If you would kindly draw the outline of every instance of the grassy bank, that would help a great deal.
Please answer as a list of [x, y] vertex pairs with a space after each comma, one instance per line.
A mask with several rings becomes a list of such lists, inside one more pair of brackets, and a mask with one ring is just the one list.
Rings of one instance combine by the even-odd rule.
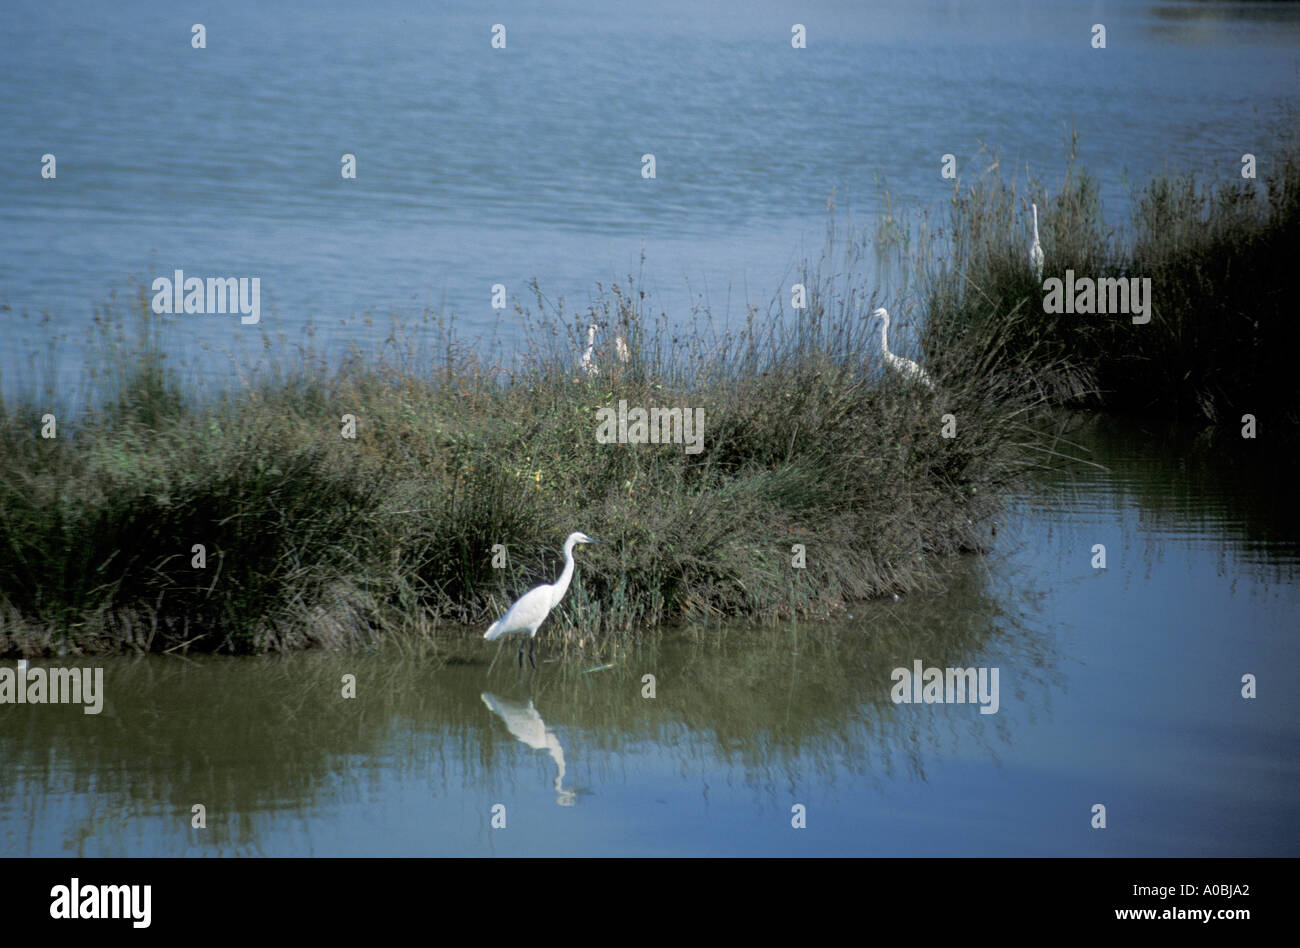
[[[1094, 181], [1072, 165], [1056, 194], [1035, 186], [1023, 194], [994, 176], [956, 190], [941, 240], [900, 245], [918, 280], [900, 294], [894, 317], [926, 311], [920, 345], [934, 391], [881, 369], [874, 299], [861, 285], [869, 243], [829, 243], [820, 261], [791, 278], [809, 288], [808, 307], [789, 311], [787, 285], [770, 308], [726, 329], [702, 311], [689, 326], [656, 314], [634, 280], [599, 288], [589, 309], [569, 314], [540, 293], [512, 316], [507, 335], [524, 337], [518, 354], [496, 357], [432, 316], [395, 329], [375, 354], [341, 359], [298, 348], [215, 399], [169, 368], [142, 295], [136, 343], [120, 324], [104, 336], [95, 401], [61, 417], [57, 438], [41, 437], [42, 417], [59, 399], [55, 387], [31, 385], [29, 397], [0, 405], [0, 654], [187, 649], [244, 653], [309, 646], [352, 647], [390, 638], [432, 645], [488, 623], [524, 590], [556, 577], [563, 537], [579, 529], [611, 542], [581, 549], [573, 588], [547, 625], [551, 646], [599, 654], [666, 622], [834, 615], [860, 599], [933, 587], [942, 581], [944, 555], [984, 549], [1003, 489], [1042, 456], [1024, 422], [1031, 407], [1056, 403], [1152, 413], [1239, 438], [1241, 414], [1257, 415], [1262, 436], [1295, 442], [1300, 405], [1284, 363], [1300, 342], [1282, 282], [1300, 211], [1300, 157], [1271, 161], [1261, 182], [1226, 182], [1208, 188], [1189, 178], [1162, 178], [1137, 192], [1131, 226], [1107, 227]], [[1049, 315], [1029, 262], [1028, 202], [1038, 203], [1045, 275], [1151, 279], [1151, 322], [1135, 326], [1127, 315]], [[599, 443], [597, 411], [620, 405], [704, 415], [698, 453], [681, 444]], [[595, 376], [578, 370], [587, 324], [599, 323]], [[615, 337], [628, 340], [630, 359], [615, 357]], [[343, 437], [344, 415], [355, 418], [355, 437]]]
[[[926, 307], [931, 315], [924, 348], [935, 356], [950, 346], [973, 345], [972, 336], [989, 339], [990, 364], [1002, 371], [1017, 364], [1033, 373], [1035, 383], [1057, 403], [1139, 413], [1211, 427], [1216, 433], [1240, 439], [1243, 413], [1258, 417], [1263, 438], [1294, 443], [1300, 433], [1300, 402], [1289, 363], [1300, 348], [1300, 333], [1290, 284], [1293, 249], [1300, 245], [1300, 153], [1292, 150], [1260, 155], [1261, 180], [1229, 179], [1208, 183], [1191, 175], [1172, 175], [1152, 181], [1135, 193], [1129, 225], [1114, 227], [1106, 224], [1096, 183], [1072, 162], [1060, 188], [1052, 194], [1034, 183], [1023, 193], [996, 175], [956, 190], [950, 208], [951, 253], [926, 273]], [[1045, 314], [1043, 289], [1030, 268], [1031, 201], [1038, 204], [1044, 280], [1066, 277], [1150, 279], [1151, 322], [1136, 326], [1127, 315]]]
[[[831, 250], [822, 267], [802, 274], [811, 294], [807, 309], [758, 315], [727, 332], [698, 317], [692, 329], [670, 328], [632, 282], [601, 289], [589, 313], [568, 314], [543, 299], [516, 314], [528, 341], [519, 360], [493, 365], [436, 320], [395, 332], [381, 356], [326, 362], [309, 352], [214, 401], [189, 397], [154, 343], [109, 346], [111, 390], [53, 439], [41, 438], [41, 399], [3, 406], [0, 440], [0, 653], [190, 649], [249, 653], [310, 645], [357, 646], [395, 635], [436, 643], [470, 625], [480, 630], [520, 593], [560, 572], [559, 546], [577, 528], [610, 542], [582, 549], [570, 595], [548, 622], [551, 647], [599, 652], [659, 624], [680, 620], [834, 615], [855, 600], [934, 585], [942, 555], [982, 549], [1001, 489], [1025, 466], [1020, 419], [1025, 395], [954, 348], [935, 364], [940, 389], [934, 393], [881, 372], [868, 299], [843, 276], [861, 269]], [[681, 444], [599, 444], [596, 409], [630, 405], [704, 411], [702, 450], [688, 454]], [[601, 323], [595, 377], [576, 370], [584, 326]], [[957, 437], [939, 436], [943, 413], [956, 416]], [[629, 340], [629, 361], [614, 358], [614, 336]], [[356, 438], [341, 437], [344, 414], [356, 417]], [[806, 569], [792, 566], [794, 544], [806, 547]], [[505, 546], [506, 566], [493, 568], [495, 544]], [[195, 544], [205, 546], [206, 565], [194, 566]]]

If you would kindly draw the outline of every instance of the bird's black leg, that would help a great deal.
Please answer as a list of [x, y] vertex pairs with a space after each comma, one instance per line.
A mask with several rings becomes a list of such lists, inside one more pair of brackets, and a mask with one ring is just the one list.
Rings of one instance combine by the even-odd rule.
[[533, 669], [536, 669], [537, 667], [534, 657], [534, 641], [530, 636], [529, 642], [528, 655], [529, 661]]
[[524, 644], [522, 641], [518, 652], [518, 665], [521, 670], [523, 666], [524, 654]]

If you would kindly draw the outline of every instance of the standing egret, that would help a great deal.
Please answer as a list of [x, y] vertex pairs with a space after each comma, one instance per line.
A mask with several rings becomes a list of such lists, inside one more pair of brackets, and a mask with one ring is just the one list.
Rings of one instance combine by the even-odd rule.
[[928, 374], [916, 363], [910, 360], [891, 353], [888, 348], [887, 333], [890, 318], [886, 309], [880, 308], [871, 313], [873, 317], [879, 317], [881, 321], [881, 345], [884, 358], [887, 364], [905, 378], [918, 381], [928, 388], [933, 389], [934, 385]]
[[511, 606], [504, 616], [492, 624], [484, 634], [484, 640], [493, 641], [508, 635], [524, 632], [528, 633], [527, 639], [521, 642], [519, 650], [519, 664], [522, 668], [525, 641], [528, 646], [528, 658], [532, 667], [537, 668], [533, 653], [534, 639], [539, 627], [545, 620], [551, 611], [564, 597], [570, 584], [575, 567], [573, 549], [576, 544], [603, 543], [580, 532], [573, 532], [567, 539], [564, 546], [565, 567], [556, 583], [539, 585], [526, 593]]
[[614, 345], [617, 357], [619, 361], [625, 363], [629, 361], [630, 357], [630, 350], [623, 336], [616, 336]]
[[587, 346], [581, 358], [581, 369], [588, 377], [598, 375], [598, 369], [595, 362], [594, 355], [594, 338], [598, 327], [594, 323], [587, 328]]
[[1044, 254], [1039, 241], [1038, 218], [1036, 204], [1031, 203], [1033, 218], [1033, 238], [1029, 253], [1030, 261], [1037, 280], [1041, 285], [1044, 263]]

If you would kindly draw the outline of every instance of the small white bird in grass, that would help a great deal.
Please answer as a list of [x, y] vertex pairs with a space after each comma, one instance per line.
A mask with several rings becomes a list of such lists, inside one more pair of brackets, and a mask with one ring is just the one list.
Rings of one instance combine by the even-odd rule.
[[484, 634], [484, 640], [493, 641], [508, 635], [527, 632], [527, 639], [521, 642], [519, 650], [519, 666], [523, 663], [524, 644], [528, 645], [528, 658], [532, 667], [536, 668], [533, 652], [534, 639], [539, 627], [567, 593], [575, 568], [573, 553], [576, 544], [603, 543], [580, 532], [573, 532], [567, 539], [564, 546], [565, 567], [556, 583], [540, 585], [527, 592], [512, 605], [503, 617], [494, 622]]
[[616, 336], [614, 345], [617, 357], [619, 361], [625, 363], [629, 361], [630, 357], [630, 350], [623, 336]]
[[1039, 241], [1038, 218], [1036, 204], [1031, 203], [1033, 218], [1033, 238], [1029, 253], [1030, 261], [1037, 281], [1041, 284], [1044, 264], [1044, 253]]
[[594, 357], [594, 342], [595, 334], [598, 328], [595, 324], [588, 326], [587, 335], [587, 346], [581, 358], [581, 367], [583, 372], [588, 376], [595, 376], [599, 374]]
[[928, 388], [933, 389], [934, 385], [928, 374], [916, 363], [911, 360], [896, 355], [890, 352], [888, 347], [887, 334], [890, 316], [885, 308], [879, 308], [872, 313], [873, 317], [881, 318], [881, 348], [886, 363], [905, 378], [919, 382]]

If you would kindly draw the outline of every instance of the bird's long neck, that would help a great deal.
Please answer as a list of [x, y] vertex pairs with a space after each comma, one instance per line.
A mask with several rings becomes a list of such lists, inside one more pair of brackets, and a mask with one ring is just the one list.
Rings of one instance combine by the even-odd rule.
[[1036, 205], [1032, 205], [1033, 217], [1033, 233], [1034, 241], [1036, 244], [1039, 240], [1038, 219]]
[[575, 567], [573, 552], [575, 541], [569, 540], [564, 546], [565, 565], [560, 577], [552, 587], [552, 603], [558, 603], [566, 593], [572, 579]]
[[888, 355], [889, 353], [887, 339], [888, 317], [881, 317], [881, 343], [882, 353]]
[[555, 734], [548, 730], [545, 735], [545, 747], [557, 767], [557, 774], [554, 786], [557, 791], [562, 791], [562, 782], [566, 774], [566, 765], [562, 746]]
[[589, 348], [594, 346], [594, 338], [596, 327], [590, 326], [587, 332], [587, 345]]

